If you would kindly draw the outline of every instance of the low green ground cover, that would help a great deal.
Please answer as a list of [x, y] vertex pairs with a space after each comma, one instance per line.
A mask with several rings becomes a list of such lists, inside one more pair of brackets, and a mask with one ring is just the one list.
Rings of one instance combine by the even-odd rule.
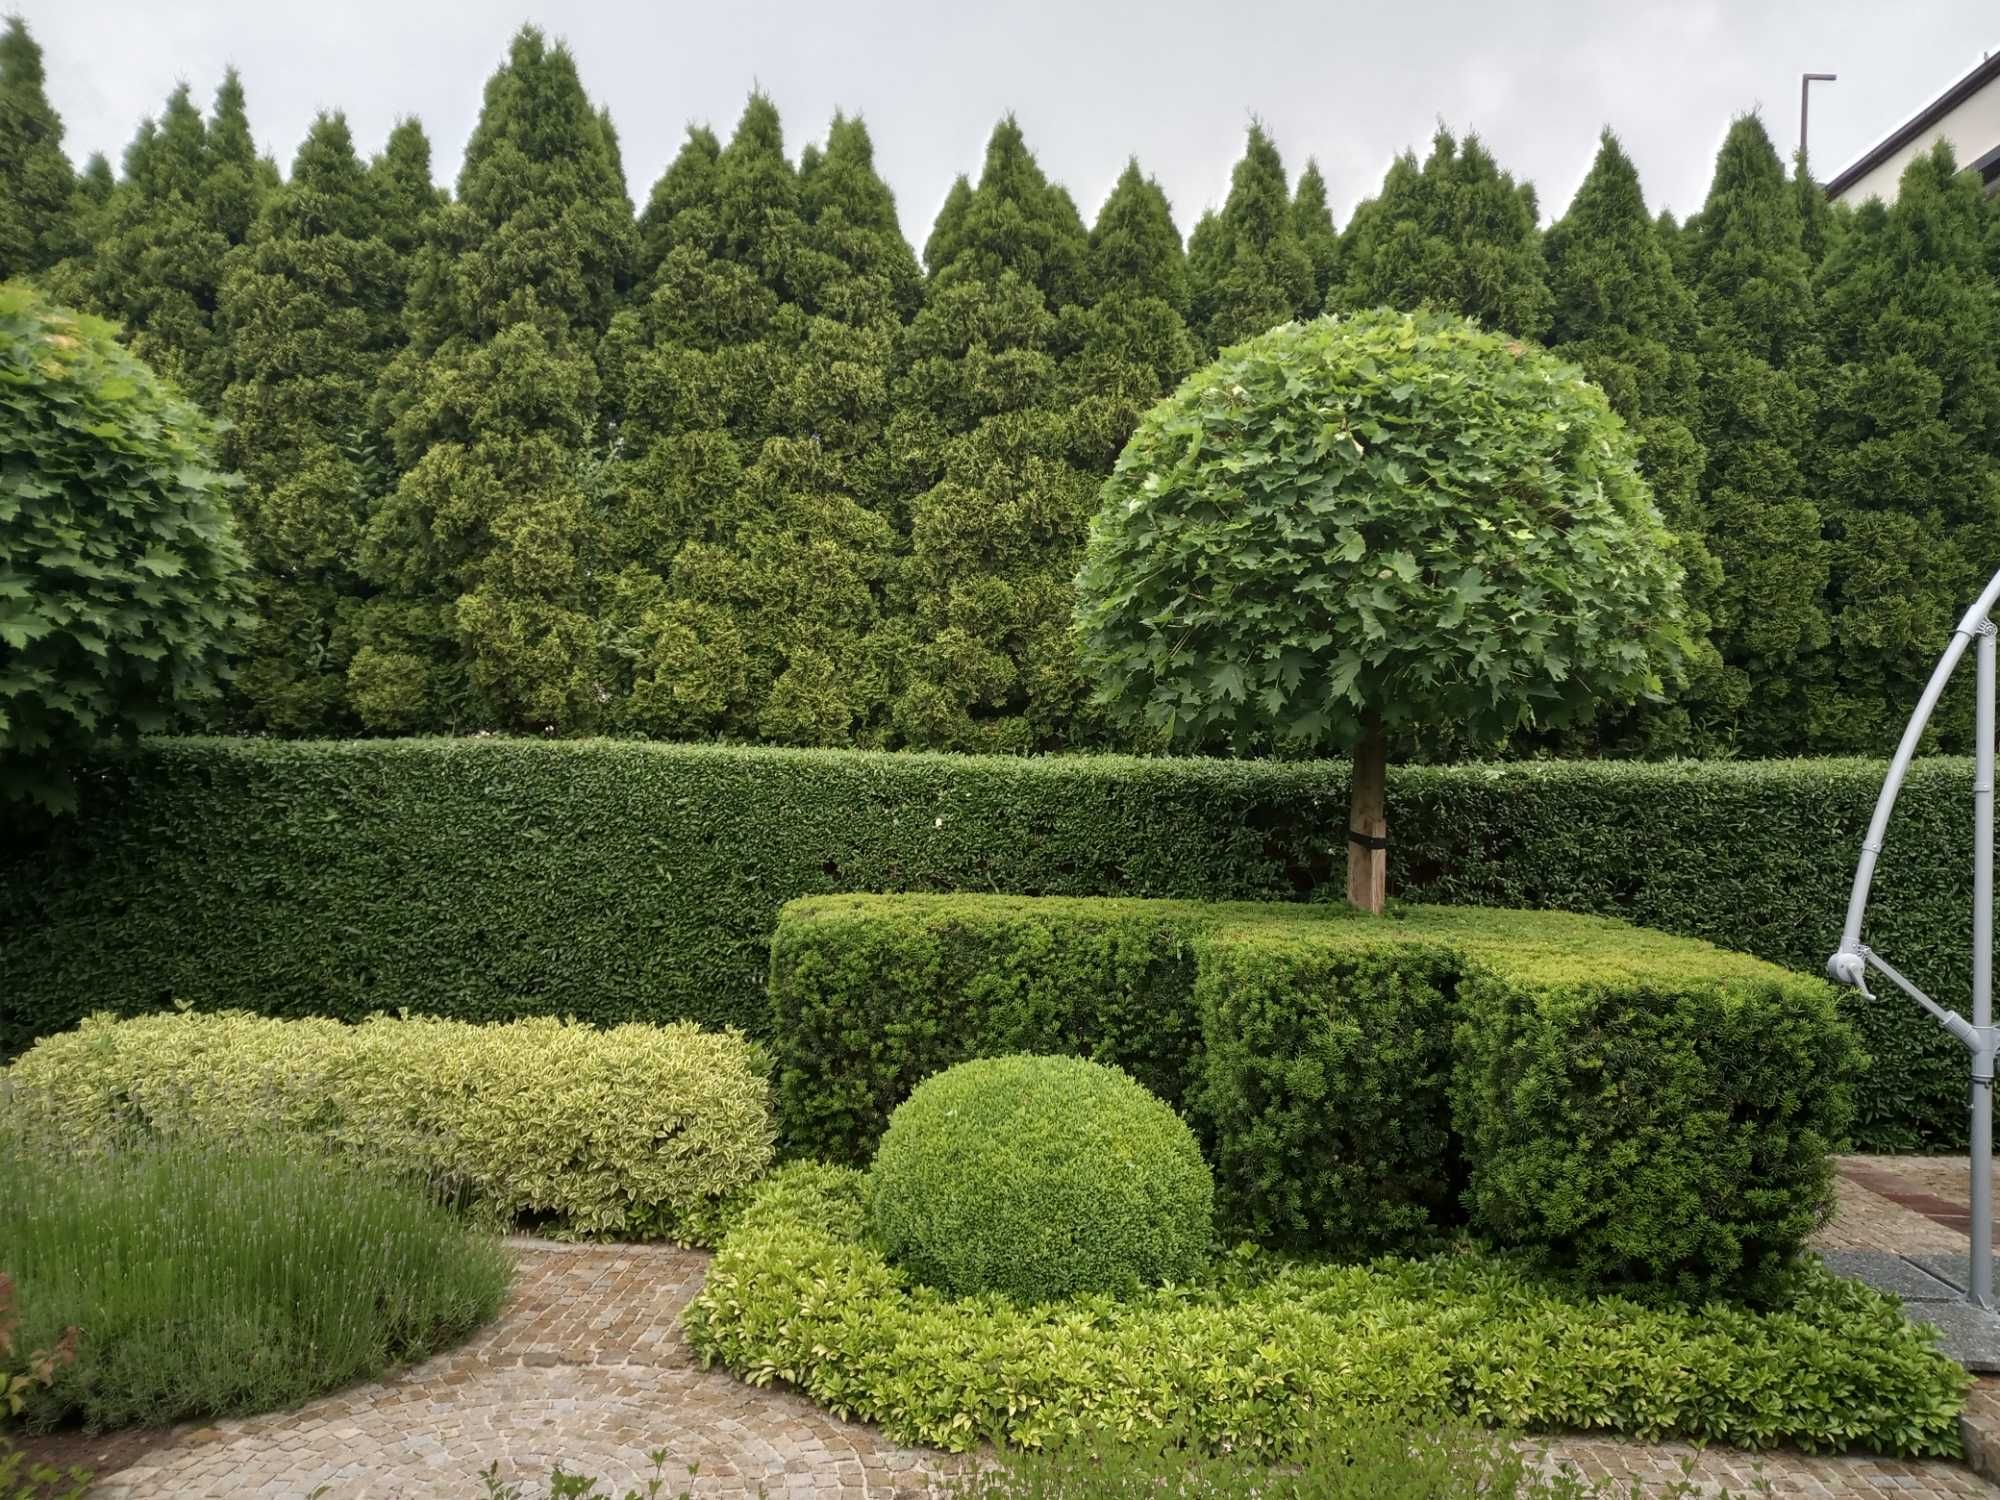
[[1209, 1454], [1175, 1434], [1087, 1435], [1043, 1449], [1011, 1449], [945, 1485], [947, 1500], [1615, 1500], [1695, 1500], [1729, 1500], [1729, 1492], [1700, 1488], [1687, 1479], [1594, 1483], [1570, 1470], [1549, 1471], [1532, 1445], [1463, 1421], [1416, 1427], [1399, 1423], [1358, 1424], [1334, 1433], [1317, 1434], [1283, 1462], [1242, 1454]]
[[892, 1438], [964, 1451], [986, 1440], [1038, 1447], [1079, 1431], [1175, 1430], [1207, 1447], [1279, 1457], [1299, 1451], [1319, 1432], [1357, 1422], [1418, 1424], [1455, 1415], [1493, 1426], [1685, 1438], [1759, 1448], [1785, 1442], [1816, 1451], [1856, 1448], [1900, 1455], [1955, 1454], [1967, 1375], [1905, 1319], [1894, 1299], [1810, 1268], [1794, 1272], [1783, 1296], [1761, 1312], [1723, 1302], [1678, 1310], [1579, 1294], [1538, 1278], [1512, 1260], [1476, 1253], [1351, 1265], [1299, 1260], [1246, 1249], [1226, 1257], [1200, 1279], [1120, 1300], [1100, 1295], [1024, 1306], [995, 1294], [958, 1298], [919, 1284], [870, 1243], [864, 1175], [847, 1168], [798, 1163], [767, 1179], [721, 1247], [685, 1320], [693, 1350], [753, 1383], [790, 1383], [839, 1415], [878, 1422]]
[[6, 1213], [0, 1213], [0, 1260], [17, 1287], [21, 1349], [53, 1348], [74, 1327], [73, 1357], [25, 1391], [19, 1419], [31, 1431], [77, 1421], [94, 1428], [146, 1425], [280, 1408], [450, 1347], [499, 1311], [512, 1275], [512, 1260], [495, 1238], [470, 1227], [419, 1184], [364, 1174], [342, 1158], [194, 1144], [66, 1156], [11, 1139], [0, 1143], [0, 1180], [6, 1183]]

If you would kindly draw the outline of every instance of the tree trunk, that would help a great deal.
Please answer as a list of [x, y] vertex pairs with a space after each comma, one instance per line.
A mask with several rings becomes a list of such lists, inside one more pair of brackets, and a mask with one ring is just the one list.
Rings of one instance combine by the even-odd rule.
[[1361, 737], [1355, 748], [1353, 758], [1349, 826], [1348, 900], [1352, 906], [1375, 915], [1383, 913], [1386, 891], [1386, 827], [1385, 800], [1386, 739], [1378, 714], [1367, 715]]

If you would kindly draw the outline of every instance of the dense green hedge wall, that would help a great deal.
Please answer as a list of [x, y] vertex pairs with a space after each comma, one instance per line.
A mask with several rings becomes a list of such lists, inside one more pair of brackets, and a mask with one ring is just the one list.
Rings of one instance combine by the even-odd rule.
[[[505, 740], [292, 743], [158, 739], [86, 773], [85, 812], [52, 834], [13, 827], [0, 843], [0, 1054], [97, 1010], [147, 1011], [180, 997], [201, 1007], [351, 1017], [398, 1005], [471, 1019], [560, 1012], [594, 1020], [687, 1018], [766, 1031], [765, 971], [775, 911], [794, 896], [861, 889], [1339, 900], [1344, 870], [1345, 770], [1338, 764], [1099, 758], [1019, 759]], [[1400, 768], [1390, 776], [1391, 889], [1427, 900], [1598, 910], [1814, 972], [1836, 942], [1855, 853], [1880, 783], [1879, 763], [1835, 760], [1752, 763], [1556, 763]], [[1884, 859], [1868, 933], [1874, 945], [1948, 1004], [1969, 984], [1970, 762], [1921, 761], [1906, 785]], [[1877, 1150], [1949, 1144], [1962, 1138], [1966, 1074], [1957, 1048], [1905, 1000], [1846, 1001], [1874, 1061], [1858, 1103], [1856, 1141]], [[1163, 1079], [1135, 1066], [1143, 1083], [1173, 1098]]]

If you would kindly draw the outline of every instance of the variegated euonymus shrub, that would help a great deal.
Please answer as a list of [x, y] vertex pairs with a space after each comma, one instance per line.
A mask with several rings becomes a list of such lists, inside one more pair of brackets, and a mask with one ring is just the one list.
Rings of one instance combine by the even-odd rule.
[[727, 1200], [764, 1172], [772, 1158], [774, 1132], [762, 1055], [740, 1036], [685, 1024], [596, 1028], [545, 1017], [488, 1025], [414, 1017], [377, 1017], [355, 1026], [323, 1019], [277, 1020], [236, 1012], [185, 1012], [122, 1020], [94, 1016], [75, 1031], [44, 1039], [7, 1069], [0, 1123], [65, 1144], [117, 1146], [136, 1137], [250, 1139], [292, 1135], [330, 1142], [388, 1170], [419, 1173], [503, 1221], [531, 1220], [558, 1233], [654, 1236], [709, 1243]]

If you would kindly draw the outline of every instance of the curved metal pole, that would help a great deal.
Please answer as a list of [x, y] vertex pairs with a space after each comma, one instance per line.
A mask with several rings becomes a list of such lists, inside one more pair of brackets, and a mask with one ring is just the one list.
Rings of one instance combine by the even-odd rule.
[[1828, 977], [1856, 988], [1865, 988], [1865, 961], [1861, 956], [1861, 929], [1876, 866], [1894, 804], [1929, 719], [1950, 676], [1976, 634], [2000, 600], [2000, 572], [1996, 574], [1962, 618], [1926, 686], [1892, 760], [1861, 848], [1839, 948], [1827, 961]]

